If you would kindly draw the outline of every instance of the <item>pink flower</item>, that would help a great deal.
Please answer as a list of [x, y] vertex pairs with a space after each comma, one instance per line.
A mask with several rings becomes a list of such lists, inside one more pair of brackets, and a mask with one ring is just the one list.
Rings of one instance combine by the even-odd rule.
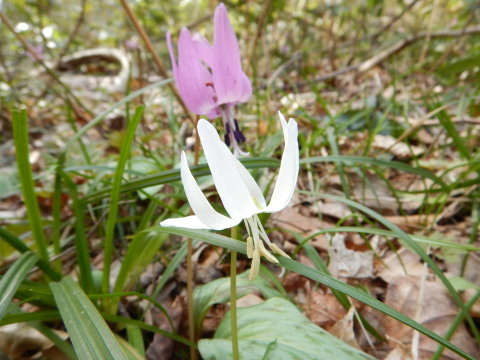
[[233, 144], [235, 154], [247, 154], [240, 150], [238, 143], [245, 142], [245, 138], [240, 130], [234, 115], [234, 105], [248, 101], [252, 94], [251, 83], [242, 69], [238, 42], [228, 17], [227, 10], [224, 4], [219, 4], [216, 9], [214, 16], [214, 39], [213, 46], [200, 34], [191, 35], [187, 28], [182, 28], [178, 43], [178, 61], [176, 60], [171, 41], [171, 34], [167, 32], [167, 42], [172, 64], [174, 77], [180, 93], [187, 107], [196, 114], [206, 116], [211, 119], [221, 116], [225, 127], [225, 141], [227, 145]]

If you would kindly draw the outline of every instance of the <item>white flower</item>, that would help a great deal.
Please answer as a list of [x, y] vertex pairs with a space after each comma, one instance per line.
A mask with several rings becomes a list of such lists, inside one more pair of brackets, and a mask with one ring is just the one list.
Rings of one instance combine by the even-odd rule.
[[296, 186], [299, 168], [298, 129], [296, 121], [292, 119], [287, 123], [283, 115], [279, 112], [280, 121], [283, 129], [285, 145], [278, 176], [269, 204], [267, 205], [261, 190], [248, 171], [221, 140], [215, 128], [206, 120], [199, 120], [197, 127], [207, 162], [211, 172], [216, 188], [229, 217], [219, 213], [212, 207], [199, 187], [189, 169], [185, 153], [181, 154], [181, 178], [188, 201], [195, 215], [181, 218], [172, 218], [162, 221], [160, 225], [166, 227], [180, 227], [194, 229], [206, 229], [221, 230], [235, 226], [244, 220], [249, 235], [247, 239], [247, 256], [253, 260], [249, 278], [253, 279], [258, 274], [261, 254], [271, 262], [278, 263], [277, 259], [266, 250], [263, 241], [267, 243], [268, 247], [274, 252], [289, 257], [280, 248], [270, 241], [257, 215], [264, 212], [271, 213], [282, 210], [289, 202]]

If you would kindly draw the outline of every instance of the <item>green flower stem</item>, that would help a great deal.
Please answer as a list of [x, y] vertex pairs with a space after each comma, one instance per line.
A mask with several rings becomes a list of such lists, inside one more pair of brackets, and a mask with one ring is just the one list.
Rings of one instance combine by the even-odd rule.
[[[232, 356], [233, 360], [239, 360], [238, 334], [237, 331], [237, 318], [236, 295], [236, 277], [237, 255], [237, 251], [231, 251], [231, 259], [230, 282], [230, 311], [231, 317], [232, 351]], [[237, 227], [231, 227], [231, 238], [236, 240], [237, 231]]]
[[[192, 238], [188, 238], [187, 241], [187, 302], [189, 335], [189, 339], [192, 344], [196, 344], [195, 333], [194, 321], [193, 300], [193, 263], [192, 259], [193, 253], [193, 242]], [[198, 354], [195, 346], [190, 346], [190, 359], [194, 360], [198, 360]]]

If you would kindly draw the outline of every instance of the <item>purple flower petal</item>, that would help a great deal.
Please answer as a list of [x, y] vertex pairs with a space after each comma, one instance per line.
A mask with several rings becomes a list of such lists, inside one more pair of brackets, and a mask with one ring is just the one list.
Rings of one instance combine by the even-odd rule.
[[204, 115], [211, 112], [216, 106], [216, 95], [213, 86], [213, 81], [212, 76], [208, 70], [202, 63], [193, 40], [188, 29], [184, 28], [180, 34], [178, 45], [178, 63], [176, 62], [171, 41], [171, 34], [167, 32], [167, 43], [172, 63], [173, 71], [177, 86], [184, 102], [191, 111], [199, 115]]
[[241, 60], [238, 42], [228, 17], [227, 10], [224, 4], [220, 4], [216, 9], [214, 16], [214, 34], [213, 57], [212, 71], [213, 75], [213, 80], [218, 99], [217, 104], [245, 102], [251, 97], [251, 86], [246, 85], [245, 80], [249, 82], [241, 67]]
[[193, 35], [193, 41], [195, 45], [196, 50], [201, 60], [203, 60], [207, 66], [208, 65], [211, 69], [213, 62], [213, 48], [210, 44], [207, 39], [200, 34], [197, 33]]

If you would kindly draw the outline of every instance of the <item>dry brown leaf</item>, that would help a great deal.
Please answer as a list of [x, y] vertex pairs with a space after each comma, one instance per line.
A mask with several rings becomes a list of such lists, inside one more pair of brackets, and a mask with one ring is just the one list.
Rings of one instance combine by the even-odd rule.
[[327, 292], [325, 293], [321, 290], [316, 290], [309, 293], [308, 292], [307, 301], [302, 307], [307, 317], [316, 324], [324, 328], [328, 329], [346, 315], [346, 311], [333, 294]]
[[411, 353], [411, 349], [408, 347], [401, 344], [398, 344], [393, 350], [388, 353], [388, 355], [383, 359], [386, 360], [413, 360]]
[[327, 227], [327, 224], [319, 219], [317, 216], [308, 214], [306, 215], [300, 212], [299, 207], [294, 207], [290, 206], [277, 213], [273, 213], [270, 218], [270, 222], [274, 227], [278, 227], [283, 229], [292, 231], [299, 232], [302, 236], [307, 237], [317, 232], [321, 229]]
[[400, 216], [385, 216], [386, 219], [399, 227], [403, 230], [409, 232], [413, 232], [426, 227], [430, 227], [435, 220], [436, 215], [421, 215], [423, 214], [418, 215]]
[[357, 278], [368, 278], [373, 277], [373, 251], [369, 251], [361, 252], [347, 249], [345, 245], [345, 236], [341, 234], [336, 234], [331, 237], [331, 245], [329, 249], [330, 262], [329, 269], [334, 277]]
[[353, 320], [355, 312], [355, 307], [351, 306], [347, 314], [328, 331], [335, 336], [351, 346], [356, 348], [360, 348], [357, 342], [353, 328], [354, 322]]
[[381, 264], [381, 269], [376, 272], [378, 276], [388, 283], [393, 279], [400, 276], [407, 276], [420, 278], [424, 275], [425, 269], [424, 265], [421, 261], [421, 258], [415, 253], [405, 248], [401, 248], [395, 253], [390, 251]]
[[[430, 329], [441, 336], [445, 334], [458, 312], [458, 308], [441, 283], [430, 281], [419, 282], [418, 279], [404, 276], [392, 279], [387, 289], [385, 303]], [[385, 333], [391, 339], [390, 344], [392, 348], [397, 346], [398, 342], [410, 347], [412, 340], [413, 329], [389, 317], [384, 317]], [[461, 324], [452, 338], [451, 342], [475, 358], [480, 356], [479, 349], [463, 324]], [[438, 347], [438, 343], [420, 334], [418, 350], [419, 359], [429, 359]], [[460, 360], [461, 357], [446, 349], [443, 354], [443, 359]], [[424, 301], [419, 304], [420, 286], [424, 286]]]
[[[42, 355], [45, 356], [48, 351], [50, 354], [48, 359], [57, 360], [66, 360], [69, 358], [60, 351], [54, 351], [55, 346], [50, 340], [37, 330], [23, 323], [17, 323], [15, 324], [11, 324], [0, 327], [0, 346], [1, 352], [7, 355], [9, 360], [25, 360], [34, 358]], [[55, 331], [58, 335], [64, 339], [68, 339], [68, 334], [60, 331]]]
[[397, 142], [397, 140], [391, 136], [377, 134], [374, 138], [373, 144], [372, 145], [374, 149], [388, 151], [396, 157], [400, 159], [408, 159], [413, 156], [417, 156], [423, 153], [424, 149], [420, 147], [416, 146], [409, 146], [403, 142]]
[[[169, 299], [163, 302], [162, 304], [167, 312], [170, 316], [175, 329], [171, 329], [170, 323], [164, 313], [161, 312], [155, 308], [152, 308], [153, 325], [161, 329], [171, 332], [176, 333], [181, 323], [183, 312], [183, 305], [180, 297], [178, 297], [173, 301]], [[153, 340], [148, 347], [146, 353], [146, 357], [150, 360], [163, 359], [167, 360], [173, 358], [173, 351], [174, 341], [166, 336], [156, 333], [153, 338]]]

